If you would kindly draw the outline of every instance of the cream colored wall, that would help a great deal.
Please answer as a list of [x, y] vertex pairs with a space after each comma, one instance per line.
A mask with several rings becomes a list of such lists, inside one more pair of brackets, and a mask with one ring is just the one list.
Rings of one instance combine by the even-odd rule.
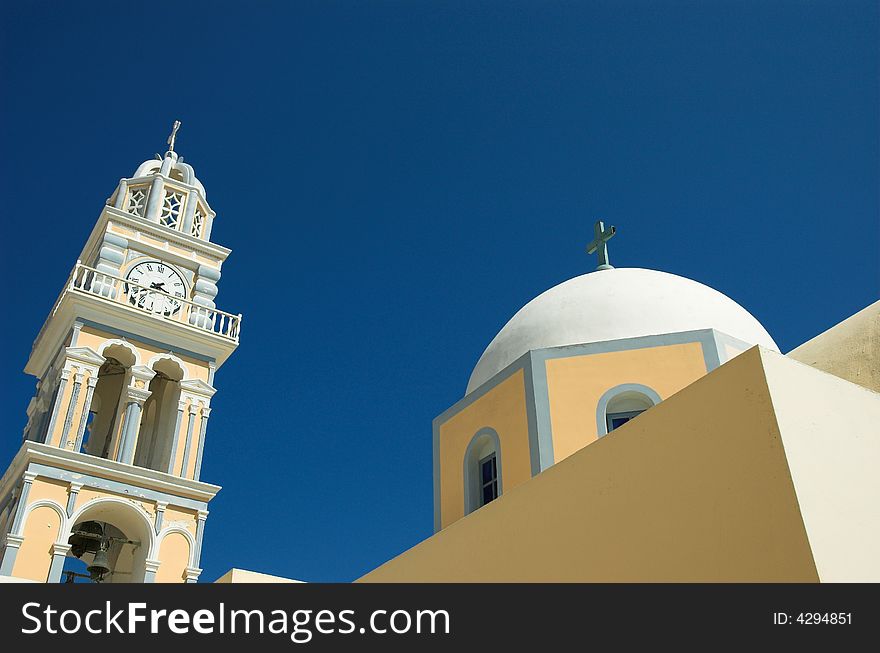
[[725, 356], [724, 362], [731, 360], [742, 353], [744, 350], [733, 346], [729, 344], [725, 344], [724, 348]]
[[301, 583], [302, 581], [275, 576], [267, 574], [249, 571], [241, 569], [233, 568], [213, 582], [222, 584], [239, 583]]
[[779, 435], [758, 349], [753, 349], [688, 386], [650, 411], [578, 452], [363, 577], [368, 582], [653, 581], [818, 581], [817, 575]]
[[439, 425], [440, 463], [441, 527], [445, 527], [464, 516], [464, 458], [467, 447], [476, 433], [486, 427], [494, 429], [500, 438], [502, 483], [504, 493], [531, 478], [531, 469], [525, 387], [523, 370], [518, 370], [487, 393]]
[[788, 353], [791, 358], [880, 393], [880, 300], [864, 309]]
[[707, 373], [702, 346], [698, 343], [683, 344], [552, 359], [545, 361], [551, 421], [554, 458], [557, 463], [597, 439], [597, 410], [600, 399], [605, 392], [621, 384], [637, 383], [650, 387], [665, 399]]
[[[781, 438], [820, 579], [824, 582], [880, 582], [880, 404], [880, 394], [770, 352], [764, 352], [766, 373], [781, 433]], [[865, 361], [866, 365], [878, 365], [877, 358]]]

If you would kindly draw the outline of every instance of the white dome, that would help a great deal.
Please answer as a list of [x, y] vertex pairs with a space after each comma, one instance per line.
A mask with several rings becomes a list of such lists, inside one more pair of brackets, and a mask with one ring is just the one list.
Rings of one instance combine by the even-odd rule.
[[532, 300], [510, 319], [488, 346], [473, 371], [467, 389], [469, 393], [527, 352], [538, 349], [713, 328], [752, 345], [757, 344], [778, 351], [776, 344], [759, 322], [736, 302], [716, 290], [692, 280], [668, 273], [638, 268], [616, 268], [581, 275], [553, 287]]

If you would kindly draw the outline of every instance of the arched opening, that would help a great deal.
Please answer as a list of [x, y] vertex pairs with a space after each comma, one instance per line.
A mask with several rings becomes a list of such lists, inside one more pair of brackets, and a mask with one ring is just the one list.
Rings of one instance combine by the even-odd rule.
[[84, 453], [102, 458], [111, 458], [117, 445], [124, 407], [125, 389], [129, 380], [130, 368], [137, 362], [133, 353], [128, 347], [113, 344], [105, 348], [102, 353], [106, 360], [99, 369], [98, 377], [89, 411], [82, 449]]
[[496, 431], [489, 428], [483, 428], [472, 439], [466, 450], [464, 460], [464, 480], [465, 514], [472, 512], [500, 496], [502, 489], [501, 460], [501, 453], [500, 440]]
[[152, 368], [156, 373], [149, 385], [150, 395], [144, 404], [143, 413], [133, 464], [138, 466], [161, 471], [167, 471], [172, 455], [172, 447], [180, 394], [180, 382], [183, 378], [184, 371], [180, 364], [170, 358], [161, 358], [154, 363]]
[[[145, 516], [138, 513], [136, 508], [119, 501], [99, 500], [76, 516], [67, 541], [71, 546], [70, 556], [81, 562], [66, 561], [64, 571], [75, 574], [71, 582], [132, 583], [144, 582], [146, 573], [146, 562], [152, 544], [151, 529]], [[62, 572], [62, 582], [69, 582], [71, 574]]]
[[599, 436], [605, 435], [618, 428], [660, 402], [660, 396], [652, 389], [638, 384], [626, 384], [612, 389], [605, 393], [600, 401], [597, 415]]

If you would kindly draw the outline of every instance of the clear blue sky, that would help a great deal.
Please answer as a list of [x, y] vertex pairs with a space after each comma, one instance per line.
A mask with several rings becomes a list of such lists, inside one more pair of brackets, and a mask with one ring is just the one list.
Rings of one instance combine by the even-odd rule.
[[612, 264], [670, 271], [716, 287], [752, 311], [786, 352], [878, 298], [878, 11], [876, 2], [580, 2], [331, 1], [309, 2], [6, 2], [0, 10], [0, 144], [5, 162], [0, 180], [4, 230], [0, 273], [5, 281], [2, 467], [17, 450], [34, 381], [21, 372], [32, 342], [115, 183], [164, 146], [173, 119], [183, 120], [177, 148], [195, 168], [218, 215], [213, 240], [234, 249], [220, 280], [219, 308], [244, 314], [242, 346], [218, 374], [202, 478], [225, 486], [211, 506], [202, 561], [207, 581], [236, 566], [309, 580], [351, 580], [428, 536], [432, 530], [431, 419], [462, 396], [471, 369], [489, 341], [513, 313], [544, 289], [596, 266], [583, 251], [598, 217], [619, 227], [611, 246]]

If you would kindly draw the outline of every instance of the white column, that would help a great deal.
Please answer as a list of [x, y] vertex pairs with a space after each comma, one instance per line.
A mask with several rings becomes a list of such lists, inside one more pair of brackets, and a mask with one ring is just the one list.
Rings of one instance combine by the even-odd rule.
[[207, 424], [211, 409], [207, 406], [203, 406], [201, 414], [201, 422], [195, 467], [193, 477], [194, 480], [199, 480], [207, 429]]
[[132, 462], [140, 426], [142, 409], [144, 403], [151, 393], [147, 390], [129, 387], [127, 391], [126, 407], [123, 419], [122, 435], [117, 457], [118, 461], [130, 465]]
[[95, 369], [91, 371], [87, 385], [87, 392], [83, 408], [81, 412], [80, 419], [77, 431], [77, 436], [74, 445], [74, 451], [79, 452], [82, 446], [85, 429], [88, 421], [88, 417], [90, 412], [90, 408], [94, 393], [94, 390], [98, 380], [98, 370]]
[[144, 216], [146, 220], [153, 222], [158, 222], [160, 214], [164, 201], [164, 182], [161, 176], [156, 176], [153, 180], [147, 200]]
[[71, 396], [67, 411], [59, 444], [59, 448], [63, 449], [68, 448], [68, 444], [73, 444], [73, 442], [68, 442], [68, 438], [71, 428], [74, 414], [79, 395], [81, 385], [84, 374], [80, 369], [74, 375], [74, 379]]
[[12, 571], [18, 551], [24, 539], [22, 535], [24, 514], [27, 508], [29, 493], [34, 479], [36, 478], [37, 474], [32, 472], [25, 472], [13, 522], [6, 540], [6, 545], [0, 565], [0, 575], [11, 575]]
[[199, 567], [200, 563], [201, 550], [203, 541], [205, 523], [209, 512], [206, 510], [199, 510], [197, 514], [197, 529], [195, 547], [193, 562], [194, 567]]
[[174, 428], [170, 459], [168, 464], [167, 473], [172, 474], [174, 473], [174, 467], [176, 460], [180, 436], [180, 432], [184, 411], [186, 407], [186, 403], [182, 398], [178, 403], [178, 411]]
[[189, 463], [192, 453], [192, 440], [195, 418], [195, 414], [198, 407], [194, 402], [190, 404], [187, 427], [187, 432], [185, 444], [185, 451], [180, 476], [184, 478], [188, 478], [187, 473]]
[[68, 499], [66, 507], [66, 513], [68, 517], [72, 516], [74, 509], [75, 504], [78, 493], [82, 488], [84, 484], [75, 482], [70, 485], [68, 492]]
[[52, 559], [50, 568], [47, 579], [47, 583], [60, 583], [64, 562], [66, 557], [72, 546], [66, 543], [54, 543], [51, 548], [52, 552]]
[[61, 372], [58, 388], [54, 403], [52, 409], [52, 413], [47, 431], [46, 440], [50, 439], [55, 428], [60, 410], [60, 406], [63, 399], [66, 386], [70, 373], [70, 369], [63, 369]]
[[155, 531], [157, 535], [160, 532], [163, 524], [164, 518], [164, 513], [168, 505], [168, 503], [164, 501], [159, 501], [156, 506], [155, 527]]

